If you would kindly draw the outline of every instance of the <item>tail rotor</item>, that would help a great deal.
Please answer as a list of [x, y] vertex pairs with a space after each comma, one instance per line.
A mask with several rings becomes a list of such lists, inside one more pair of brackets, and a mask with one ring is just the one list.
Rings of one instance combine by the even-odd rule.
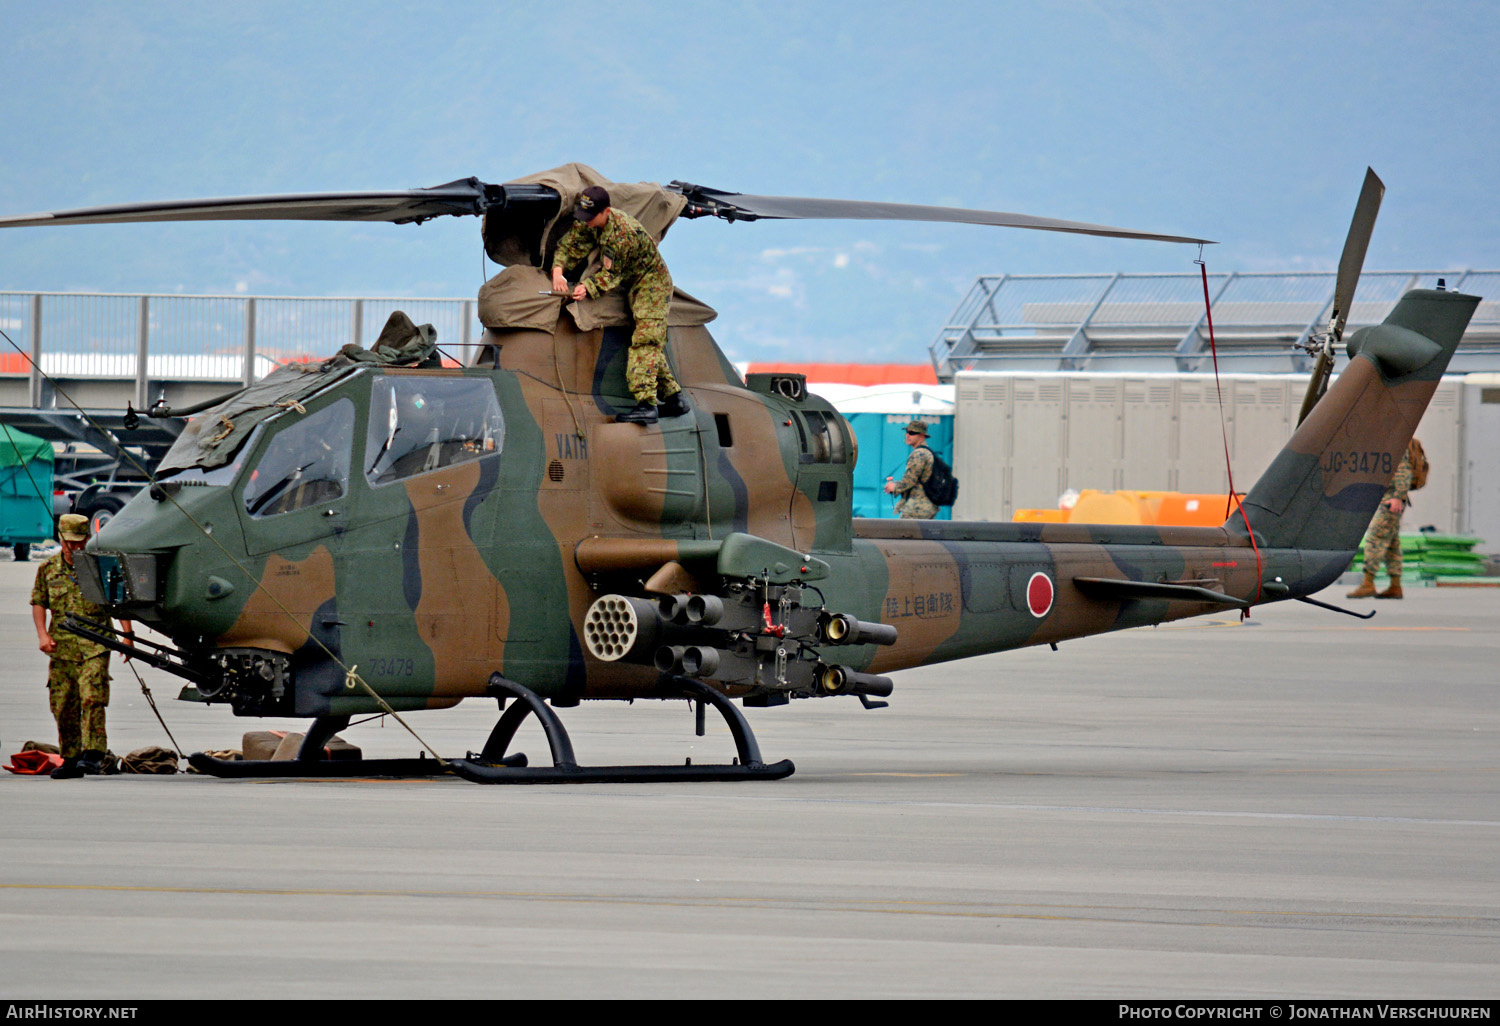
[[1340, 260], [1328, 333], [1323, 338], [1298, 418], [1300, 425], [1327, 390], [1335, 358], [1336, 346], [1341, 343], [1368, 246], [1385, 190], [1383, 183], [1372, 168], [1368, 168]]

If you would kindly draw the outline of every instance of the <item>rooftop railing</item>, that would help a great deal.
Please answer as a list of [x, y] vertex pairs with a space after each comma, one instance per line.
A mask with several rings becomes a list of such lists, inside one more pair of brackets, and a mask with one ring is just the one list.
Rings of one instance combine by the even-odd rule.
[[366, 347], [375, 340], [393, 310], [403, 309], [416, 324], [433, 323], [439, 342], [465, 347], [481, 332], [473, 299], [427, 298], [0, 292], [0, 328], [10, 341], [0, 340], [0, 377], [30, 378], [30, 406], [42, 406], [44, 376], [69, 380], [100, 380], [134, 382], [134, 405], [148, 407], [152, 382], [182, 381], [248, 384], [281, 364], [326, 358], [350, 341]]
[[[929, 348], [939, 379], [950, 382], [957, 371], [994, 369], [1060, 370], [1109, 369], [1203, 371], [1211, 356], [1202, 276], [1192, 272], [1159, 274], [981, 275]], [[1306, 371], [1312, 363], [1302, 346], [1315, 334], [1327, 330], [1336, 276], [1333, 272], [1209, 273], [1214, 344], [1222, 366], [1241, 371]], [[1381, 321], [1409, 288], [1435, 287], [1441, 278], [1448, 289], [1490, 297], [1481, 302], [1455, 360], [1454, 370], [1500, 370], [1500, 271], [1372, 271], [1362, 274], [1346, 331]]]

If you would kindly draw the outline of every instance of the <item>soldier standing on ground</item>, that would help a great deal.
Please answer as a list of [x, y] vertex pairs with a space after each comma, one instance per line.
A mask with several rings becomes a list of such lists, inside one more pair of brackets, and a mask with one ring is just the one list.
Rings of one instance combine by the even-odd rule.
[[[69, 612], [98, 623], [108, 623], [108, 610], [85, 599], [78, 585], [74, 558], [88, 540], [88, 518], [77, 514], [66, 514], [59, 519], [59, 533], [62, 549], [39, 566], [30, 599], [40, 650], [51, 657], [48, 682], [51, 709], [58, 727], [58, 744], [65, 763], [51, 774], [58, 780], [102, 773], [107, 747], [105, 712], [109, 699], [108, 650], [101, 645], [60, 628], [60, 618]], [[121, 630], [128, 640], [133, 638], [130, 621], [121, 621]]]
[[936, 505], [928, 498], [923, 485], [931, 476], [933, 465], [933, 453], [927, 446], [928, 428], [922, 421], [914, 420], [908, 424], [905, 435], [905, 441], [912, 449], [907, 461], [905, 471], [900, 481], [888, 480], [884, 488], [887, 493], [899, 496], [895, 507], [899, 517], [913, 519], [934, 519], [938, 511]]
[[625, 288], [634, 323], [627, 367], [627, 382], [638, 403], [635, 408], [617, 416], [616, 421], [649, 424], [658, 421], [658, 393], [661, 397], [660, 415], [671, 417], [685, 415], [689, 409], [668, 365], [665, 350], [668, 311], [673, 290], [671, 277], [652, 237], [634, 217], [610, 206], [609, 193], [598, 185], [584, 189], [574, 213], [575, 222], [561, 240], [553, 257], [552, 282], [554, 293], [569, 293], [565, 271], [583, 261], [596, 248], [601, 251], [602, 268], [570, 291], [574, 301]]
[[[1401, 580], [1403, 566], [1400, 539], [1400, 527], [1402, 514], [1407, 505], [1413, 476], [1412, 449], [1410, 444], [1383, 496], [1366, 536], [1363, 560], [1364, 576], [1360, 585], [1348, 594], [1349, 598], [1371, 597], [1397, 599], [1403, 598]], [[1376, 593], [1375, 584], [1376, 572], [1383, 561], [1389, 578], [1389, 585], [1385, 591]]]

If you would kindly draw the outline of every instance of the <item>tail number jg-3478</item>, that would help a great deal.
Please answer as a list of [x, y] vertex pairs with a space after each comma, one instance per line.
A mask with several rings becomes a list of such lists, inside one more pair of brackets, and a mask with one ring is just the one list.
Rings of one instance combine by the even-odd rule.
[[1331, 451], [1326, 454], [1321, 469], [1329, 473], [1369, 473], [1390, 475], [1393, 471], [1395, 464], [1392, 453], [1385, 451]]

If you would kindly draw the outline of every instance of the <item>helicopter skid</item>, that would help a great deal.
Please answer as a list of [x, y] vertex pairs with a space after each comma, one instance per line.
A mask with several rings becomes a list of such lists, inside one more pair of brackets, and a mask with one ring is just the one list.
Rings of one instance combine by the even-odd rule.
[[589, 767], [520, 767], [491, 766], [466, 760], [458, 760], [449, 763], [454, 773], [472, 782], [490, 784], [562, 784], [737, 781], [755, 779], [776, 780], [792, 775], [796, 768], [789, 759], [772, 764], [664, 765]]
[[[350, 778], [373, 777], [416, 778], [452, 773], [471, 782], [490, 784], [544, 784], [700, 782], [784, 779], [796, 771], [790, 759], [768, 764], [762, 760], [753, 733], [741, 712], [719, 693], [698, 681], [679, 677], [663, 678], [664, 690], [700, 703], [700, 735], [702, 709], [711, 704], [726, 719], [738, 753], [732, 764], [580, 766], [575, 759], [570, 738], [557, 715], [534, 691], [494, 674], [487, 690], [496, 698], [517, 699], [500, 717], [482, 751], [463, 759], [332, 759], [323, 757], [325, 743], [334, 733], [347, 727], [349, 717], [320, 717], [309, 730], [295, 759], [274, 760], [224, 760], [200, 752], [189, 755], [189, 764], [201, 773], [223, 778]], [[505, 754], [518, 728], [528, 715], [534, 715], [545, 732], [553, 761], [552, 767], [530, 767], [524, 753]]]
[[[699, 702], [699, 733], [702, 734], [702, 710], [710, 704], [724, 717], [736, 745], [737, 757], [732, 764], [692, 765], [578, 766], [569, 737], [557, 714], [534, 691], [493, 673], [487, 691], [498, 699], [518, 699], [502, 714], [479, 757], [449, 762], [454, 773], [473, 782], [492, 784], [697, 782], [787, 778], [796, 770], [790, 759], [767, 765], [762, 760], [754, 735], [742, 713], [727, 698], [703, 683], [688, 678], [663, 676], [663, 691]], [[504, 754], [518, 728], [528, 715], [534, 715], [546, 734], [553, 761], [552, 767], [517, 766]]]
[[199, 752], [188, 756], [189, 765], [200, 773], [225, 778], [318, 778], [383, 777], [415, 778], [440, 775], [450, 770], [442, 760], [425, 758], [405, 759], [300, 760], [224, 760]]

